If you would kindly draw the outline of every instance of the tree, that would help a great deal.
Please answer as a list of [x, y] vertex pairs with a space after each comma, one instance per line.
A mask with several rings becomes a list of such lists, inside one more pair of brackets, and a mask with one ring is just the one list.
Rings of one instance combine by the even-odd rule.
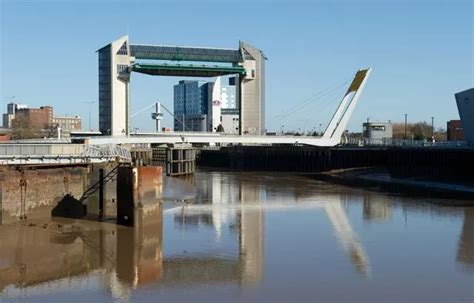
[[424, 140], [431, 139], [432, 129], [431, 125], [427, 125], [429, 124], [425, 122], [416, 122], [410, 129], [413, 134], [413, 138], [416, 140]]
[[41, 129], [31, 127], [28, 121], [25, 117], [19, 116], [12, 120], [12, 139], [15, 140], [27, 139], [36, 138], [40, 138], [42, 137], [42, 133]]
[[[432, 130], [431, 124], [429, 124], [426, 122], [419, 122], [415, 123], [408, 123], [406, 129], [406, 139], [405, 136], [405, 123], [393, 123], [393, 138], [396, 139], [431, 140]], [[437, 129], [439, 130], [434, 132], [434, 136], [436, 141], [446, 140], [446, 132], [442, 129]]]

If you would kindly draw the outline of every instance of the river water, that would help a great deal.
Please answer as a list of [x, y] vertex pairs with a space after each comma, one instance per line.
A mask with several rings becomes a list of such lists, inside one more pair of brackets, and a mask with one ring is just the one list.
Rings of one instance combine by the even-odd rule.
[[0, 226], [0, 302], [250, 302], [474, 302], [474, 208], [438, 206], [441, 201], [403, 197], [339, 186], [287, 174], [200, 171], [190, 180], [165, 179], [163, 203], [159, 207], [139, 213], [136, 228], [118, 226], [113, 223], [63, 219], [29, 221], [25, 223]]

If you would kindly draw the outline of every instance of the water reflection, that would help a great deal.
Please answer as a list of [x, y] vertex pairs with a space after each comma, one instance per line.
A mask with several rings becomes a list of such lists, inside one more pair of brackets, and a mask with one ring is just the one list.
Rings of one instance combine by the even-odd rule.
[[30, 221], [23, 225], [3, 226], [0, 235], [2, 246], [0, 250], [0, 290], [8, 295], [16, 296], [22, 292], [18, 289], [32, 287], [37, 291], [43, 288], [56, 288], [57, 284], [51, 282], [74, 284], [74, 278], [95, 273], [99, 270], [104, 288], [109, 290], [112, 295], [119, 297], [130, 294], [130, 290], [158, 279], [162, 276], [163, 268], [162, 239], [162, 206], [160, 202], [153, 210], [149, 209], [145, 212], [141, 209], [136, 213], [137, 224], [135, 228], [124, 227], [113, 224], [69, 219], [61, 219], [50, 222]]
[[364, 195], [363, 206], [363, 217], [365, 221], [370, 222], [381, 222], [386, 221], [391, 219], [392, 215], [392, 202], [389, 196], [380, 196], [380, 195], [376, 197], [375, 201], [373, 201], [374, 197], [373, 195], [368, 194]]
[[[346, 214], [343, 204], [345, 197], [339, 194], [307, 195], [290, 185], [281, 184], [277, 187], [272, 186], [271, 182], [279, 181], [273, 179], [261, 180], [238, 178], [224, 178], [218, 173], [212, 173], [199, 184], [199, 192], [194, 203], [181, 208], [174, 216], [175, 222], [183, 228], [189, 227], [194, 228], [200, 225], [212, 225], [215, 229], [216, 237], [220, 237], [222, 226], [232, 225], [238, 226], [239, 252], [239, 261], [242, 274], [241, 281], [243, 285], [255, 284], [261, 280], [263, 275], [264, 253], [264, 210], [288, 210], [300, 207], [307, 208], [324, 208], [332, 225], [337, 238], [348, 255], [349, 259], [354, 265], [357, 271], [369, 277], [370, 271], [369, 260], [357, 235], [354, 231]], [[272, 203], [264, 203], [270, 199]], [[202, 207], [206, 204], [210, 207]]]
[[[358, 287], [357, 295], [368, 294], [358, 301], [366, 301], [375, 286], [381, 289], [400, 280], [383, 280], [394, 273], [388, 268], [398, 253], [388, 254], [382, 250], [386, 246], [394, 252], [416, 242], [405, 242], [398, 235], [408, 236], [407, 227], [416, 226], [409, 233], [416, 233], [421, 225], [420, 220], [428, 217], [429, 227], [441, 230], [439, 222], [445, 219], [459, 224], [459, 241], [453, 241], [449, 234], [442, 234], [447, 243], [454, 243], [442, 257], [445, 265], [455, 262], [472, 272], [474, 265], [474, 210], [467, 208], [448, 208], [365, 191], [351, 189], [312, 181], [308, 179], [282, 175], [260, 174], [214, 173], [199, 173], [191, 180], [164, 180], [164, 196], [185, 202], [148, 203], [148, 207], [136, 211], [134, 228], [89, 221], [63, 219], [55, 221], [29, 221], [23, 225], [0, 226], [0, 293], [7, 298], [30, 298], [44, 293], [54, 302], [55, 292], [69, 292], [81, 289], [98, 291], [97, 301], [105, 294], [110, 299], [128, 300], [146, 290], [153, 294], [182, 293], [191, 288], [216, 289], [228, 284], [240, 289], [258, 289], [265, 297], [269, 292], [265, 285], [272, 284], [271, 293], [287, 287], [308, 293], [319, 292], [322, 296], [327, 288], [334, 290], [346, 282], [349, 292]], [[156, 194], [143, 191], [141, 199], [156, 200]], [[446, 277], [457, 277], [458, 281], [465, 283], [466, 279], [446, 270]], [[438, 271], [427, 268], [425, 279], [429, 280]], [[429, 234], [415, 236], [416, 241], [429, 241]], [[309, 217], [308, 226], [298, 226], [301, 217]], [[421, 263], [425, 257], [422, 253], [410, 257]], [[206, 238], [206, 231], [212, 231], [212, 239]], [[340, 251], [341, 260], [329, 255], [337, 255]], [[289, 279], [279, 284], [287, 273]], [[380, 235], [373, 235], [377, 230], [381, 230]], [[346, 265], [354, 274], [344, 269]], [[299, 252], [296, 258], [290, 254]], [[223, 296], [221, 302], [230, 297]], [[178, 191], [182, 184], [183, 192]], [[190, 301], [186, 298], [178, 301]]]
[[474, 272], [474, 208], [467, 208], [464, 212], [464, 220], [459, 241], [459, 246], [457, 256], [457, 261], [461, 263], [469, 271]]
[[326, 213], [329, 218], [339, 240], [345, 251], [349, 254], [351, 262], [353, 263], [358, 272], [362, 273], [368, 277], [371, 273], [369, 261], [362, 244], [359, 240], [358, 236], [354, 231], [342, 205], [341, 201], [334, 200], [324, 206]]

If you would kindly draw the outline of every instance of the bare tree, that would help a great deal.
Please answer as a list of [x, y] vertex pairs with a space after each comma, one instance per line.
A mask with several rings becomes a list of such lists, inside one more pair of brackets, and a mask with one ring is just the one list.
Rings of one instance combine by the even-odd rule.
[[[405, 123], [393, 123], [393, 139], [399, 139], [430, 140], [432, 133], [432, 129], [431, 125], [426, 122], [418, 122], [414, 123], [408, 123], [405, 130]], [[442, 129], [438, 129], [433, 132], [433, 135], [436, 141], [441, 141], [446, 140], [446, 131]], [[405, 133], [406, 131], [406, 139], [405, 137]]]
[[25, 139], [38, 138], [42, 137], [42, 133], [41, 129], [37, 128], [31, 127], [28, 121], [25, 117], [19, 116], [12, 120], [12, 140]]

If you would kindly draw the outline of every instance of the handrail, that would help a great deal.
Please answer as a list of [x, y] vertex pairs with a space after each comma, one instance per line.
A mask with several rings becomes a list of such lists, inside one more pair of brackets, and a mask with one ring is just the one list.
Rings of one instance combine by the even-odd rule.
[[122, 146], [114, 144], [98, 145], [74, 144], [0, 144], [0, 159], [16, 159], [20, 160], [39, 159], [53, 159], [51, 158], [63, 159], [67, 158], [74, 159], [81, 159], [87, 162], [88, 159], [102, 160], [104, 162], [110, 161], [127, 162], [131, 162], [132, 157], [130, 151], [126, 148]]
[[391, 147], [414, 148], [424, 148], [428, 147], [435, 148], [447, 148], [445, 149], [453, 148], [460, 149], [467, 148], [465, 149], [474, 148], [474, 143], [463, 141], [437, 141], [409, 140], [401, 139], [383, 138], [379, 139], [367, 138], [342, 138], [341, 145], [350, 146], [354, 146], [381, 147]]

